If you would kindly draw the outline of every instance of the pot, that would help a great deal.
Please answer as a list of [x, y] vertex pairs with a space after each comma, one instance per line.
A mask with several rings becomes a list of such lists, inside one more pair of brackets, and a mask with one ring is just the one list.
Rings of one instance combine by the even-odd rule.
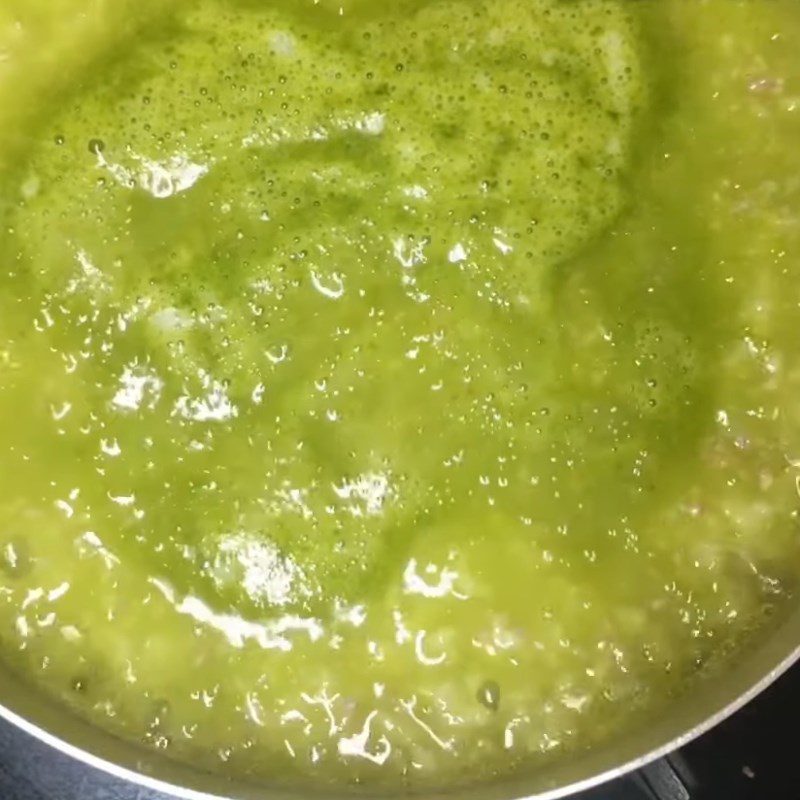
[[[640, 718], [619, 737], [534, 770], [521, 769], [512, 775], [425, 797], [434, 800], [456, 795], [461, 800], [516, 800], [523, 797], [556, 800], [635, 770], [679, 747], [716, 725], [757, 695], [800, 658], [800, 602], [792, 608], [789, 602], [746, 641], [731, 660], [720, 653], [719, 663], [708, 662], [692, 678], [686, 689], [675, 696], [656, 716]], [[259, 784], [225, 778], [199, 764], [189, 765], [171, 759], [159, 751], [118, 738], [90, 724], [28, 684], [12, 670], [0, 667], [0, 715], [17, 727], [62, 752], [88, 765], [137, 784], [183, 798], [245, 800], [301, 800], [312, 795], [301, 787]], [[333, 800], [364, 793], [357, 789], [339, 794], [316, 787], [312, 793], [315, 800]]]

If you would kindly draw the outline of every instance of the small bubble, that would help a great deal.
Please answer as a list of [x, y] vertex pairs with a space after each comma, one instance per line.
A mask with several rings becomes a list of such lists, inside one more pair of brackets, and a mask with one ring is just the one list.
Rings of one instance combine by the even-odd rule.
[[101, 154], [105, 149], [105, 143], [99, 139], [94, 138], [89, 141], [88, 146], [89, 152], [95, 155]]
[[60, 146], [64, 144], [65, 142], [65, 137], [60, 134], [55, 136], [54, 140], [56, 145]]
[[6, 543], [0, 551], [0, 568], [5, 573], [11, 577], [23, 577], [30, 571], [32, 564], [32, 560], [25, 540], [20, 539], [16, 539]]
[[404, 69], [404, 65], [401, 63], [397, 63], [395, 67], [395, 69], [398, 73], [403, 71]]
[[162, 698], [153, 701], [152, 711], [153, 719], [152, 725], [163, 725], [170, 713], [170, 702]]
[[495, 712], [499, 709], [500, 697], [500, 688], [498, 682], [491, 680], [487, 680], [482, 683], [478, 689], [476, 695], [478, 702], [486, 708]]

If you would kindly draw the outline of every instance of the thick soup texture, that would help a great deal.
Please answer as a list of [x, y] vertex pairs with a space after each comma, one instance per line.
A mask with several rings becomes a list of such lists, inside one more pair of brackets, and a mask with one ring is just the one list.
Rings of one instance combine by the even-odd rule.
[[551, 761], [609, 740], [690, 689], [708, 660], [746, 647], [750, 635], [792, 599], [800, 572], [800, 369], [797, 358], [800, 254], [800, 10], [794, 0], [314, 0], [103, 1], [3, 0], [0, 19], [0, 644], [10, 666], [102, 727], [222, 774], [392, 788], [452, 785]]

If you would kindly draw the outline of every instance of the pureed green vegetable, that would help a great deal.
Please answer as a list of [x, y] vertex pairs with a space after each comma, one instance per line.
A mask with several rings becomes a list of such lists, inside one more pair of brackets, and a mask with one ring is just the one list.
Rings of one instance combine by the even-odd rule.
[[3, 225], [0, 371], [1, 575], [0, 635], [7, 658], [100, 725], [229, 773], [420, 786], [472, 779], [606, 740], [629, 724], [636, 708], [655, 712], [713, 654], [734, 645], [794, 591], [800, 560], [796, 515], [800, 436], [792, 346], [797, 317], [798, 102], [789, 34], [800, 33], [800, 16], [791, 2], [567, 0], [308, 3], [203, 1], [180, 4], [109, 4], [84, 17], [81, 2], [6, 2], [0, 18]]

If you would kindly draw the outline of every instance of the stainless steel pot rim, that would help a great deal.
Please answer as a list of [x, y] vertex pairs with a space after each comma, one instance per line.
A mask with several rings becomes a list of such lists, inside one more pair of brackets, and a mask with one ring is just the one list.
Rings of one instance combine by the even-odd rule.
[[[519, 800], [557, 800], [579, 792], [587, 790], [636, 770], [683, 746], [715, 726], [736, 712], [768, 687], [800, 659], [800, 645], [798, 645], [773, 668], [732, 701], [728, 703], [693, 727], [636, 757], [586, 778], [540, 792], [516, 798]], [[184, 800], [231, 800], [235, 795], [228, 796], [210, 793], [167, 782], [119, 765], [73, 744], [21, 716], [0, 703], [0, 717], [59, 752], [121, 780]], [[265, 796], [269, 796], [269, 790], [265, 790]]]

